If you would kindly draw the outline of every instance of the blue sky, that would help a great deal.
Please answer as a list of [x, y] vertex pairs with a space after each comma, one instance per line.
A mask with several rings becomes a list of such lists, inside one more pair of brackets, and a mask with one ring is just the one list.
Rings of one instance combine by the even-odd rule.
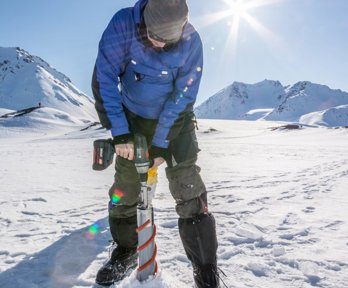
[[[205, 62], [202, 83], [197, 102], [198, 104], [234, 81], [254, 83], [267, 79], [278, 80], [284, 85], [293, 84], [298, 81], [306, 80], [330, 86], [332, 88], [348, 91], [348, 20], [347, 16], [348, 0], [244, 0], [244, 3], [251, 2], [265, 4], [245, 11], [238, 14], [236, 6], [229, 14], [233, 0], [187, 0], [190, 7], [190, 20], [199, 32], [203, 41]], [[58, 70], [69, 76], [77, 86], [91, 96], [90, 81], [100, 36], [114, 13], [122, 7], [132, 6], [136, 1], [116, 0], [93, 1], [89, 0], [61, 0], [57, 1], [37, 0], [12, 0], [2, 1], [0, 13], [0, 46], [5, 47], [19, 46], [34, 55], [40, 56]], [[236, 20], [239, 16], [239, 26], [236, 30]]]

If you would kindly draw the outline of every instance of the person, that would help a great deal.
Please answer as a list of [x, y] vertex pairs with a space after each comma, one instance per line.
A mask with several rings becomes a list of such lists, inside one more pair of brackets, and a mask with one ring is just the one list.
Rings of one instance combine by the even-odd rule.
[[[149, 146], [149, 154], [155, 168], [165, 162], [167, 166], [165, 170], [169, 183], [169, 189], [176, 202], [176, 211], [179, 216], [178, 224], [180, 237], [188, 258], [192, 263], [196, 287], [220, 287], [217, 269], [217, 244], [215, 220], [212, 214], [208, 212], [206, 188], [200, 176], [200, 169], [196, 163], [199, 150], [195, 133], [195, 121], [193, 110], [201, 79], [203, 62], [202, 42], [198, 33], [188, 21], [188, 7], [185, 0], [140, 0], [132, 7], [122, 9], [115, 14], [105, 30], [99, 43], [99, 48], [92, 79], [92, 89], [96, 101], [95, 105], [101, 124], [106, 128], [111, 130], [116, 153], [115, 173], [114, 182], [109, 191], [110, 198], [109, 207], [109, 224], [112, 237], [117, 246], [113, 251], [110, 258], [97, 273], [96, 282], [101, 285], [107, 285], [120, 280], [137, 265], [137, 223], [136, 210], [140, 187], [140, 182], [133, 160], [134, 156], [133, 135], [139, 133], [145, 135]], [[123, 196], [117, 201], [112, 201], [115, 193]]]

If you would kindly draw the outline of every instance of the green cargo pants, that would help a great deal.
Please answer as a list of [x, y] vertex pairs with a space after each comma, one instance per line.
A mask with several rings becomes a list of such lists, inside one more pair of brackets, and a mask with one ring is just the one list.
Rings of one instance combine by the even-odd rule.
[[[183, 121], [180, 131], [174, 139], [170, 142], [168, 149], [172, 158], [167, 161], [166, 173], [169, 183], [169, 189], [176, 202], [176, 210], [179, 216], [183, 219], [193, 217], [207, 211], [207, 199], [205, 186], [199, 174], [200, 168], [196, 165], [197, 155], [199, 151], [198, 145], [195, 133], [195, 126], [191, 117], [186, 117]], [[130, 247], [136, 246], [136, 234], [129, 235], [136, 225], [137, 204], [140, 191], [140, 180], [133, 162], [118, 156], [117, 155], [115, 167], [116, 171], [113, 184], [109, 191], [110, 198], [109, 207], [109, 218], [110, 228], [114, 241], [123, 246]], [[150, 142], [157, 123], [147, 122], [128, 112], [127, 117], [133, 132], [141, 133], [146, 136]], [[117, 201], [112, 201], [113, 197], [117, 197]]]
[[[215, 219], [207, 210], [207, 194], [205, 186], [199, 174], [200, 168], [196, 165], [197, 155], [199, 150], [196, 138], [194, 125], [191, 118], [184, 119], [179, 133], [175, 134], [168, 147], [171, 157], [167, 162], [166, 173], [169, 183], [169, 189], [176, 202], [176, 210], [179, 216], [178, 226], [181, 240], [188, 258], [195, 267], [205, 267], [205, 265], [216, 265], [216, 253], [218, 245], [216, 235]], [[115, 197], [117, 201], [111, 201], [109, 207], [109, 218], [110, 230], [114, 240], [119, 245], [129, 248], [135, 248], [137, 245], [137, 235], [136, 231], [137, 223], [137, 218], [136, 213], [138, 198], [140, 191], [140, 184], [139, 177], [133, 162], [120, 157], [117, 157], [115, 166], [116, 170], [114, 183], [109, 192], [111, 200]], [[156, 123], [142, 121], [138, 122], [135, 115], [134, 120], [128, 113], [127, 117], [133, 132], [141, 133], [148, 137], [150, 142]]]

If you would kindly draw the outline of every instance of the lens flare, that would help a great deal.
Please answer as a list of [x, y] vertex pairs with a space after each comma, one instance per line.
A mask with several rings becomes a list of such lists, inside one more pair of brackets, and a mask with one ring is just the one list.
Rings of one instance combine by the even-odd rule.
[[99, 226], [98, 223], [93, 223], [95, 224], [91, 225], [86, 233], [86, 237], [90, 240], [94, 239], [96, 235], [97, 235], [99, 230]]
[[121, 199], [124, 195], [124, 193], [118, 189], [115, 189], [113, 194], [112, 195], [111, 200], [112, 204], [117, 204]]

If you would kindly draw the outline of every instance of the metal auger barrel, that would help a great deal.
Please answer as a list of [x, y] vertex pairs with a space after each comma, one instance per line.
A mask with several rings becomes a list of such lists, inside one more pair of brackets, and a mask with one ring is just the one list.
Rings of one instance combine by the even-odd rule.
[[154, 216], [152, 204], [152, 200], [155, 188], [155, 181], [149, 181], [148, 173], [152, 178], [157, 176], [156, 171], [157, 170], [149, 169], [150, 163], [148, 153], [146, 138], [140, 134], [135, 134], [135, 166], [139, 175], [141, 184], [141, 189], [137, 209], [137, 221], [138, 229], [137, 227], [138, 239], [138, 265], [137, 278], [140, 282], [146, 280], [150, 276], [157, 274], [157, 264], [156, 260], [157, 248], [155, 243], [156, 227], [154, 224]]

